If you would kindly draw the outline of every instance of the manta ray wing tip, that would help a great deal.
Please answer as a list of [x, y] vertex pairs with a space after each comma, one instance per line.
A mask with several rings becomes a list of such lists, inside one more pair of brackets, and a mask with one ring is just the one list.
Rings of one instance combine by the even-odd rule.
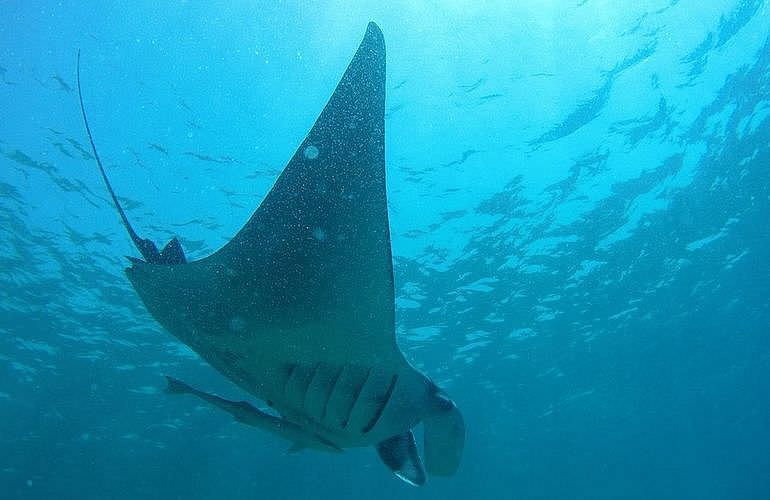
[[378, 25], [373, 21], [370, 21], [367, 26], [367, 34], [370, 34], [382, 36], [382, 32]]
[[369, 44], [384, 45], [384, 36], [380, 28], [375, 22], [372, 21], [368, 23], [367, 28], [362, 45], [365, 44]]

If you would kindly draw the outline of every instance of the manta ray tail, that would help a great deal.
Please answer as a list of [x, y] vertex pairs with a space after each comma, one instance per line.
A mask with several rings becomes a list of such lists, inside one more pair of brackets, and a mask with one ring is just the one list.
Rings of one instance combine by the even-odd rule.
[[142, 238], [136, 233], [129, 221], [115, 193], [107, 176], [94, 142], [87, 118], [81, 89], [80, 72], [80, 52], [78, 49], [77, 60], [77, 87], [80, 106], [84, 123], [94, 157], [109, 193], [127, 231], [137, 249], [148, 263], [155, 264], [182, 264], [187, 261], [178, 239], [174, 238], [159, 252], [156, 246], [151, 240]]

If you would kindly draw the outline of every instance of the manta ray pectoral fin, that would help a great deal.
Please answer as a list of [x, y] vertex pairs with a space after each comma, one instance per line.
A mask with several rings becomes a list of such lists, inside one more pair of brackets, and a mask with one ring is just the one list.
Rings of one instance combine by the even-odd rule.
[[[371, 22], [358, 50], [324, 109], [261, 204], [239, 232], [223, 248], [205, 258], [178, 267], [136, 265], [126, 272], [151, 313], [170, 331], [189, 345], [193, 329], [197, 346], [206, 345], [217, 329], [226, 335], [233, 317], [243, 319], [250, 330], [259, 331], [260, 335], [244, 335], [238, 350], [260, 353], [277, 362], [314, 364], [320, 361], [341, 365], [347, 363], [401, 366], [405, 363], [396, 343], [392, 260], [388, 217], [385, 166], [385, 46], [381, 30]], [[196, 347], [205, 356], [209, 350]]]
[[465, 437], [465, 429], [463, 417], [454, 402], [438, 389], [434, 396], [435, 407], [431, 413], [423, 419], [424, 429], [424, 443], [426, 466], [429, 473], [433, 475], [450, 476], [454, 474], [459, 466], [464, 447]]
[[377, 444], [377, 451], [383, 463], [398, 477], [409, 484], [416, 486], [422, 486], [426, 481], [426, 476], [417, 449], [414, 437], [411, 431], [407, 431], [390, 438]]
[[104, 182], [121, 219], [127, 231], [135, 246], [147, 263], [174, 265], [187, 263], [184, 253], [178, 240], [174, 238], [164, 247], [163, 251], [159, 252], [155, 243], [148, 239], [140, 237], [135, 231], [129, 221], [112, 187], [98, 153], [95, 144], [88, 121], [82, 94], [80, 78], [80, 51], [77, 53], [77, 84], [79, 101], [83, 120], [91, 148]]

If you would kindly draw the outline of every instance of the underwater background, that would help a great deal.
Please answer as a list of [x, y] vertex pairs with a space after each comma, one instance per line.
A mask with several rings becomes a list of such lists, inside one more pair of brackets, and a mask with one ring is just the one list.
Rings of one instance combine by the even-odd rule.
[[[0, 495], [3, 499], [206, 498], [645, 498], [770, 499], [770, 8], [764, 0], [719, 0], [323, 1], [210, 1], [62, 2], [6, 0], [0, 3], [0, 360]], [[388, 52], [386, 159], [396, 289], [398, 342], [408, 359], [446, 389], [465, 415], [468, 434], [462, 468], [452, 479], [433, 478], [420, 490], [396, 480], [369, 448], [338, 455], [284, 452], [289, 443], [234, 422], [229, 415], [190, 399], [165, 395], [163, 373], [236, 400], [244, 394], [153, 322], [123, 273], [127, 255], [137, 256], [100, 180], [78, 109], [75, 69], [77, 48], [81, 50], [83, 92], [96, 144], [137, 232], [161, 244], [176, 235], [190, 258], [205, 257], [225, 243], [249, 217], [308, 131], [342, 74], [372, 19], [384, 32]]]

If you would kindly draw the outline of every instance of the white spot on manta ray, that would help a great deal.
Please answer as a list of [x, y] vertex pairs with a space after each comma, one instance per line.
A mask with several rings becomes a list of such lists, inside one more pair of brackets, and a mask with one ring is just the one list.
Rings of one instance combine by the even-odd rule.
[[246, 328], [246, 322], [241, 316], [235, 316], [230, 319], [229, 324], [229, 328], [231, 331], [239, 333], [244, 331]]
[[310, 160], [314, 160], [318, 158], [320, 152], [318, 148], [317, 147], [313, 145], [308, 145], [310, 146], [305, 147], [303, 151], [303, 154], [305, 158]]
[[325, 231], [320, 227], [315, 227], [313, 230], [312, 234], [315, 239], [322, 242], [325, 241], [327, 236]]

